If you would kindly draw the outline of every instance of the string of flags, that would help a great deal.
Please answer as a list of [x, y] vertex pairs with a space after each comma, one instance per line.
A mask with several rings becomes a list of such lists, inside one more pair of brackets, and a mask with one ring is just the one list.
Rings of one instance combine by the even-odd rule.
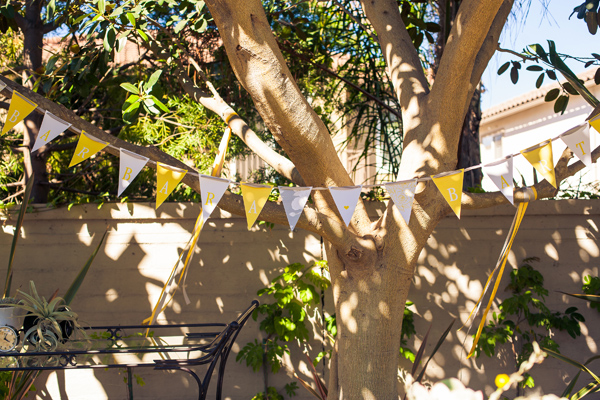
[[[480, 167], [509, 201], [514, 206], [513, 158], [519, 154], [512, 154], [502, 159], [489, 163], [427, 177], [396, 182], [390, 182], [377, 185], [361, 185], [346, 187], [278, 187], [291, 230], [293, 230], [305, 206], [312, 191], [329, 190], [344, 222], [348, 226], [357, 204], [360, 193], [364, 188], [384, 186], [406, 223], [409, 223], [417, 182], [432, 180], [457, 217], [460, 219], [462, 191], [464, 172]], [[198, 176], [201, 190], [203, 223], [207, 220], [230, 185], [240, 185], [249, 230], [258, 218], [270, 195], [273, 188], [268, 185], [235, 182], [228, 179], [205, 175], [157, 162], [156, 201], [156, 209], [162, 204], [187, 174]], [[578, 125], [556, 137], [520, 151], [533, 167], [551, 184], [556, 188], [556, 183], [551, 142], [560, 138], [586, 166], [591, 166], [592, 162], [589, 125], [600, 132], [600, 115], [589, 121]], [[122, 194], [145, 166], [154, 162], [143, 156], [109, 144], [73, 127], [80, 136], [69, 166], [74, 166], [88, 159], [106, 147], [119, 149], [120, 157], [118, 188], [118, 197]], [[14, 90], [1, 135], [6, 134], [39, 106]], [[48, 111], [44, 111], [45, 115], [32, 151], [36, 151], [70, 128], [71, 124], [62, 120]], [[0, 90], [7, 86], [0, 80]]]

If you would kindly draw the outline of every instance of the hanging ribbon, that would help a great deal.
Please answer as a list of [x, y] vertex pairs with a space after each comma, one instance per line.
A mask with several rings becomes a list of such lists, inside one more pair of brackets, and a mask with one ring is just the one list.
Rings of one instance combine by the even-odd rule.
[[[183, 279], [183, 293], [186, 304], [191, 304], [186, 289], [186, 283], [188, 268], [191, 262], [198, 239], [204, 224], [204, 220], [202, 217], [202, 208], [197, 218], [192, 236], [184, 248], [175, 264], [169, 277], [164, 285], [158, 300], [152, 312], [151, 316], [143, 321], [143, 324], [153, 325], [160, 313], [164, 312], [168, 305], [173, 299], [178, 288], [180, 287]], [[219, 177], [221, 174], [229, 141], [231, 137], [231, 129], [227, 127], [220, 143], [219, 149], [214, 161], [211, 176]], [[182, 259], [187, 250], [186, 261], [182, 264]], [[174, 282], [175, 278], [179, 275], [179, 279], [176, 284]], [[146, 332], [146, 336], [149, 334], [149, 328]], [[167, 296], [171, 297], [166, 301]]]
[[[490, 298], [482, 316], [472, 347], [467, 357], [470, 358], [473, 354], [486, 322], [486, 318], [497, 292], [511, 248], [529, 203], [530, 198], [529, 195], [525, 202], [519, 204], [517, 211], [513, 220], [496, 266], [490, 275], [485, 285], [484, 289], [475, 306], [466, 321], [464, 327], [472, 317], [476, 318], [482, 303], [483, 298], [490, 286], [496, 272], [498, 273]], [[531, 186], [532, 196], [531, 202], [537, 198], [537, 192]]]

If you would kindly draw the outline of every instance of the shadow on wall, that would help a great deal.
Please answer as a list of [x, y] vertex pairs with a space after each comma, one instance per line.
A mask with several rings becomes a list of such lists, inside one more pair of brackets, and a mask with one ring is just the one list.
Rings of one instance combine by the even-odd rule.
[[[97, 244], [105, 229], [109, 227], [109, 233], [73, 303], [73, 307], [86, 325], [119, 324], [138, 324], [148, 317], [161, 292], [164, 283], [189, 239], [199, 210], [197, 204], [165, 203], [156, 211], [153, 204], [106, 204], [99, 210], [94, 206], [74, 206], [71, 211], [38, 209], [26, 216], [15, 259], [13, 289], [25, 288], [30, 279], [34, 280], [41, 295], [48, 296], [58, 288], [60, 294], [66, 290]], [[290, 233], [286, 226], [273, 229], [255, 228], [249, 233], [244, 219], [215, 211], [201, 235], [186, 281], [186, 289], [192, 304], [186, 305], [180, 289], [164, 314], [159, 315], [158, 323], [173, 323], [230, 322], [256, 298], [256, 292], [265, 286], [288, 264], [294, 262], [308, 263], [320, 256], [320, 240], [305, 233]], [[127, 389], [124, 378], [127, 374], [118, 371], [87, 370], [45, 374], [38, 382], [38, 399], [127, 399]], [[185, 373], [158, 371], [145, 368], [133, 371], [145, 380], [144, 386], [134, 384], [134, 397], [148, 399], [181, 398], [197, 398], [197, 386]], [[257, 324], [250, 320], [239, 336], [227, 366], [225, 382], [225, 395], [232, 399], [247, 399], [249, 394], [264, 391], [261, 376], [235, 362], [235, 355], [244, 344], [260, 336]], [[4, 220], [5, 234], [0, 235], [0, 254], [8, 254], [12, 237], [13, 219]]]
[[[58, 288], [62, 294], [86, 260], [107, 226], [110, 232], [73, 304], [81, 319], [90, 325], [139, 323], [149, 316], [165, 281], [189, 238], [199, 210], [199, 204], [165, 203], [157, 212], [152, 204], [106, 204], [99, 210], [89, 205], [57, 210], [36, 209], [35, 213], [27, 214], [16, 256], [13, 288], [24, 288], [30, 279], [34, 279], [41, 294], [48, 296]], [[320, 239], [302, 231], [291, 234], [288, 227], [263, 228], [255, 226], [252, 233], [247, 231], [245, 219], [216, 211], [201, 235], [186, 283], [191, 304], [186, 305], [180, 289], [169, 308], [159, 316], [159, 323], [230, 322], [255, 299], [258, 290], [264, 287], [290, 263], [299, 262], [307, 264], [321, 257]], [[498, 257], [515, 212], [512, 206], [464, 213], [460, 221], [451, 215], [439, 224], [420, 257], [409, 298], [415, 303], [417, 335], [414, 339], [414, 349], [418, 347], [431, 321], [435, 320], [425, 354], [430, 354], [435, 343], [452, 318], [458, 317], [457, 328], [464, 323]], [[585, 201], [542, 201], [531, 204], [524, 219], [509, 258], [509, 265], [516, 268], [525, 257], [537, 256], [542, 260], [536, 267], [544, 275], [549, 294], [546, 302], [552, 310], [563, 310], [570, 305], [577, 306], [587, 319], [580, 340], [575, 340], [560, 332], [556, 337], [563, 353], [581, 359], [597, 353], [600, 328], [596, 311], [555, 291], [580, 292], [583, 274], [597, 275], [600, 256], [597, 201]], [[505, 348], [494, 358], [465, 359], [472, 340], [464, 332], [454, 329], [428, 368], [428, 380], [457, 377], [473, 388], [491, 391], [495, 374], [512, 372], [512, 365]], [[127, 399], [127, 389], [119, 372], [94, 370], [47, 374], [38, 385], [38, 399]], [[250, 321], [239, 336], [228, 363], [225, 381], [225, 396], [233, 400], [247, 399], [264, 389], [262, 372], [255, 374], [247, 367], [235, 362], [235, 355], [245, 343], [262, 338], [257, 323]], [[195, 398], [197, 389], [184, 373], [144, 370], [136, 371], [146, 381], [144, 386], [134, 385], [134, 397], [144, 399]], [[537, 387], [558, 394], [576, 371], [557, 361], [549, 359], [532, 371]], [[0, 234], [0, 254], [9, 254], [13, 220], [3, 220], [4, 234]], [[283, 385], [291, 380], [281, 373], [269, 376], [269, 384], [283, 393]], [[509, 271], [505, 271], [498, 297], [503, 298]], [[300, 388], [297, 399], [310, 399], [309, 393]], [[305, 361], [298, 354], [296, 368]], [[378, 210], [372, 207], [373, 218]]]
[[[573, 340], [566, 332], [558, 332], [554, 338], [560, 345], [560, 352], [582, 361], [596, 354], [600, 324], [597, 311], [589, 309], [586, 302], [579, 301], [557, 292], [581, 293], [582, 276], [589, 274], [598, 277], [598, 262], [600, 258], [598, 221], [600, 212], [596, 200], [564, 201], [541, 201], [530, 204], [515, 240], [499, 288], [495, 307], [510, 294], [504, 291], [510, 280], [510, 269], [519, 267], [526, 257], [539, 257], [541, 261], [534, 266], [545, 277], [545, 286], [549, 292], [545, 302], [552, 311], [563, 311], [573, 305], [585, 316], [586, 322], [582, 326], [582, 337]], [[430, 322], [434, 321], [427, 348], [429, 353], [453, 316], [458, 318], [457, 328], [465, 322], [479, 297], [487, 278], [495, 266], [516, 209], [510, 206], [465, 213], [460, 221], [453, 216], [447, 218], [437, 227], [420, 256], [410, 297], [422, 319], [417, 318], [417, 331], [421, 339]], [[456, 376], [471, 387], [484, 390], [488, 395], [495, 387], [493, 380], [498, 373], [514, 373], [514, 364], [508, 346], [500, 347], [496, 357], [466, 358], [481, 317], [481, 310], [467, 337], [467, 327], [459, 331], [453, 330], [446, 343], [429, 366], [428, 375], [434, 381]], [[543, 389], [544, 393], [560, 393], [578, 371], [550, 357], [531, 371], [536, 383], [535, 390]], [[420, 346], [420, 339], [416, 338], [415, 347]], [[482, 307], [488, 302], [490, 289]]]

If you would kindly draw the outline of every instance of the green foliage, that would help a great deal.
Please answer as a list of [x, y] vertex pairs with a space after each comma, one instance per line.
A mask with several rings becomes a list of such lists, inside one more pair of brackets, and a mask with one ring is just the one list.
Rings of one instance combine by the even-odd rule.
[[251, 400], [284, 400], [284, 397], [277, 392], [276, 388], [269, 386], [267, 389], [267, 394], [266, 396], [264, 392], [259, 393], [253, 397], [252, 398]]
[[[583, 284], [582, 289], [583, 293], [590, 295], [596, 295], [596, 296], [600, 295], [600, 277], [596, 277], [588, 275], [583, 277]], [[590, 307], [600, 312], [600, 302], [590, 302]]]
[[[566, 331], [571, 337], [576, 338], [581, 335], [580, 322], [584, 322], [584, 317], [578, 313], [576, 307], [569, 307], [563, 312], [551, 311], [545, 303], [548, 292], [544, 285], [544, 279], [541, 273], [536, 270], [531, 266], [531, 262], [540, 260], [536, 257], [524, 259], [524, 264], [510, 273], [510, 281], [505, 290], [512, 294], [498, 305], [499, 311], [493, 313], [492, 319], [484, 328], [476, 348], [477, 358], [483, 353], [490, 357], [497, 355], [497, 346], [508, 343], [512, 344], [513, 357], [515, 362], [515, 370], [530, 357], [533, 351], [533, 342], [538, 342], [540, 346], [551, 350], [558, 351], [559, 345], [553, 338], [553, 331]], [[533, 387], [534, 383], [533, 378], [526, 373], [526, 380], [521, 383], [521, 387]]]
[[[522, 52], [520, 60], [507, 62], [498, 69], [498, 75], [504, 74], [512, 64], [510, 71], [511, 80], [515, 85], [519, 78], [519, 71], [525, 63], [530, 62], [535, 63], [526, 68], [527, 71], [540, 73], [536, 81], [536, 88], [540, 89], [546, 77], [557, 82], [560, 88], [554, 88], [548, 91], [545, 97], [545, 102], [554, 102], [554, 112], [562, 115], [566, 111], [569, 101], [570, 95], [582, 95], [587, 102], [593, 106], [600, 104], [598, 100], [587, 88], [584, 84], [566, 64], [564, 60], [568, 58], [580, 62], [585, 63], [585, 68], [595, 65], [600, 65], [600, 55], [592, 53], [591, 57], [574, 57], [564, 54], [558, 53], [554, 41], [548, 40], [548, 52], [539, 44], [533, 44], [526, 47]], [[598, 67], [595, 78], [596, 84], [600, 84], [600, 69]], [[556, 72], [559, 72], [568, 81], [564, 82], [558, 81]], [[544, 67], [538, 64], [546, 65]]]

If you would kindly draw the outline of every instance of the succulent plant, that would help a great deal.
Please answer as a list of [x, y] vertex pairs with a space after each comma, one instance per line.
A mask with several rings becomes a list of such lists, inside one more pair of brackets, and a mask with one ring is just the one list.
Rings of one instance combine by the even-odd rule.
[[37, 292], [34, 282], [30, 280], [30, 295], [19, 290], [18, 292], [24, 299], [16, 306], [28, 312], [28, 318], [34, 319], [33, 324], [30, 328], [26, 328], [25, 336], [30, 343], [34, 346], [37, 351], [52, 351], [56, 349], [60, 343], [64, 342], [63, 337], [63, 330], [61, 327], [61, 323], [69, 325], [76, 329], [80, 328], [77, 314], [70, 310], [63, 298], [59, 297], [52, 298], [48, 302], [44, 297], [40, 297]]
[[13, 306], [20, 303], [20, 300], [15, 298], [9, 297], [4, 298], [0, 299], [0, 307], [4, 307]]

